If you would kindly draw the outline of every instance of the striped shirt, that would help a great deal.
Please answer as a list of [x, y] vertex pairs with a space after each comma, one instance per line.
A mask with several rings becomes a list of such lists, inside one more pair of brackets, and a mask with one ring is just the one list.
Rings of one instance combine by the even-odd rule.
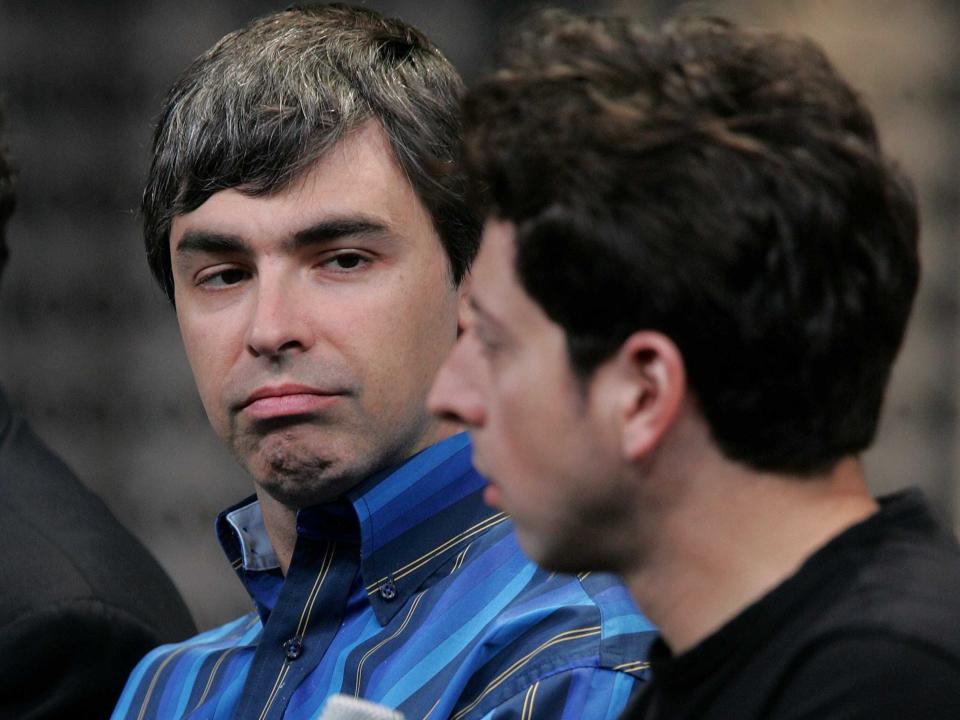
[[482, 503], [483, 480], [472, 467], [467, 436], [458, 434], [422, 452], [398, 468], [371, 478], [338, 502], [303, 510], [298, 514], [298, 538], [286, 579], [280, 574], [256, 501], [247, 501], [222, 513], [217, 521], [221, 544], [255, 603], [255, 612], [179, 644], [163, 646], [147, 655], [134, 670], [114, 712], [113, 719], [182, 718], [306, 719], [316, 717], [330, 694], [344, 693], [398, 708], [408, 718], [554, 718], [563, 720], [616, 718], [647, 669], [646, 654], [655, 632], [636, 610], [623, 586], [605, 574], [558, 575], [538, 569], [518, 548], [509, 518]]

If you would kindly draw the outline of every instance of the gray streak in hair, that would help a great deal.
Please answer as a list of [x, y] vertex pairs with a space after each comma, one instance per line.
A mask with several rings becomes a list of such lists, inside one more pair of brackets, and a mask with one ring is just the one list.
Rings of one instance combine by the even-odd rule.
[[151, 269], [170, 299], [174, 296], [168, 235], [173, 217], [194, 210], [220, 189], [237, 188], [254, 196], [280, 191], [314, 164], [347, 133], [373, 118], [383, 127], [401, 167], [430, 214], [447, 253], [454, 281], [459, 282], [476, 252], [480, 223], [464, 200], [465, 185], [459, 161], [459, 103], [464, 87], [454, 68], [428, 39], [413, 27], [366, 9], [335, 4], [296, 8], [261, 18], [226, 36], [191, 65], [172, 87], [155, 131], [152, 164], [142, 203], [146, 249]]

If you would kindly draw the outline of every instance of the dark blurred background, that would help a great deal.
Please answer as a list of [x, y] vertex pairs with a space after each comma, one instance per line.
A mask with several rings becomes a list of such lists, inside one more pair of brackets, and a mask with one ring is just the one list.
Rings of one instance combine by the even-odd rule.
[[[246, 610], [247, 599], [217, 547], [211, 527], [216, 512], [251, 492], [251, 483], [215, 438], [202, 412], [180, 342], [173, 312], [147, 272], [136, 208], [147, 164], [152, 124], [166, 89], [191, 60], [227, 32], [254, 17], [289, 4], [254, 0], [53, 2], [49, 0], [0, 0], [0, 96], [7, 112], [6, 141], [20, 170], [20, 204], [8, 232], [11, 258], [0, 288], [0, 378], [14, 405], [25, 411], [38, 431], [154, 552], [178, 585], [203, 629]], [[907, 342], [897, 365], [878, 442], [867, 458], [872, 485], [878, 493], [912, 483], [924, 486], [944, 520], [960, 528], [958, 392], [960, 359], [960, 252], [957, 241], [960, 177], [960, 19], [956, 2], [929, 0], [727, 1], [696, 3], [698, 9], [751, 23], [807, 34], [817, 39], [875, 110], [887, 147], [915, 179], [922, 205], [924, 280]], [[371, 1], [366, 4], [414, 23], [434, 39], [470, 81], [489, 65], [499, 31], [528, 5], [504, 0], [447, 2]], [[555, 3], [585, 10], [633, 13], [657, 23], [675, 11], [680, 2], [654, 1]]]

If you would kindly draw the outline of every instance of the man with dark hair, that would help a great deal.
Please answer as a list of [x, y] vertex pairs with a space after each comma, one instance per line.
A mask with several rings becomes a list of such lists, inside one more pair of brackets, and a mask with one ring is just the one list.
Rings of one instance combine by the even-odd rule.
[[491, 479], [487, 500], [513, 514], [522, 547], [544, 567], [558, 571], [611, 570], [623, 575], [634, 599], [661, 631], [651, 653], [653, 679], [627, 716], [665, 718], [960, 718], [960, 553], [954, 538], [938, 528], [915, 490], [874, 501], [867, 491], [859, 455], [872, 442], [891, 366], [901, 342], [918, 282], [917, 219], [911, 188], [881, 152], [872, 117], [818, 49], [808, 41], [691, 18], [649, 33], [637, 21], [546, 13], [513, 38], [500, 69], [470, 92], [465, 102], [466, 162], [472, 183], [487, 204], [485, 229], [470, 292], [471, 318], [435, 383], [429, 404], [441, 416], [469, 424], [478, 468]]
[[226, 37], [194, 63], [173, 86], [156, 131], [152, 166], [143, 205], [147, 251], [154, 273], [173, 301], [198, 388], [213, 427], [253, 478], [257, 494], [222, 513], [216, 524], [221, 544], [256, 605], [257, 611], [185, 643], [151, 652], [134, 672], [115, 712], [116, 718], [314, 718], [331, 694], [341, 693], [398, 708], [408, 718], [530, 717], [531, 708], [550, 717], [615, 717], [635, 686], [652, 633], [621, 585], [608, 575], [559, 576], [539, 570], [519, 550], [508, 518], [482, 503], [484, 482], [471, 467], [468, 441], [455, 424], [432, 418], [424, 402], [434, 374], [456, 340], [467, 266], [474, 254], [480, 227], [463, 199], [464, 179], [458, 162], [460, 79], [438, 49], [414, 28], [368, 10], [334, 5], [290, 10], [263, 18]]
[[[189, 613], [169, 578], [141, 543], [122, 527], [99, 498], [92, 494], [32, 431], [27, 422], [12, 410], [0, 390], [0, 720], [77, 717], [106, 718], [120, 694], [128, 674], [143, 654], [160, 643], [181, 639], [196, 631]], [[0, 273], [7, 262], [6, 225], [15, 207], [14, 177], [4, 149], [0, 145]]]

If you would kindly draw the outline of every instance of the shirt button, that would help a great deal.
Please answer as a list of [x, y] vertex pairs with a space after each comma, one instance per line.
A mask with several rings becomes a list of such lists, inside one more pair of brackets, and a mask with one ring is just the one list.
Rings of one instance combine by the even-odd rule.
[[296, 660], [301, 655], [303, 648], [302, 638], [294, 636], [284, 642], [282, 645], [286, 658], [290, 660]]
[[380, 588], [379, 593], [382, 599], [386, 601], [393, 600], [397, 595], [397, 587], [395, 582], [392, 578], [388, 578]]

